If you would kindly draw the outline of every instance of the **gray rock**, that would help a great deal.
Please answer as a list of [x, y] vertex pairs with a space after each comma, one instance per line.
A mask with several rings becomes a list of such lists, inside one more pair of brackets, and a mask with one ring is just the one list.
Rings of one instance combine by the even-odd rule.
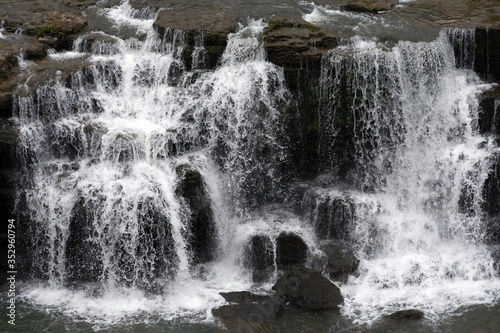
[[294, 265], [284, 270], [283, 276], [279, 278], [273, 288], [277, 292], [278, 296], [282, 297], [285, 301], [297, 306], [305, 310], [314, 311], [321, 311], [338, 309], [338, 305], [343, 304], [343, 298], [338, 287], [329, 280], [317, 272], [304, 266]]

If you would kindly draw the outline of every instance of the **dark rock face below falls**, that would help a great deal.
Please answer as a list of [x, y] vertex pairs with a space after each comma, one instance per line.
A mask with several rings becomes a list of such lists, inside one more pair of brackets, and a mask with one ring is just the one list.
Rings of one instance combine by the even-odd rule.
[[322, 274], [304, 266], [294, 265], [284, 269], [283, 277], [282, 275], [273, 287], [277, 294], [288, 302], [305, 310], [316, 311], [332, 310], [337, 309], [338, 305], [343, 304], [343, 298], [338, 287], [321, 275]]

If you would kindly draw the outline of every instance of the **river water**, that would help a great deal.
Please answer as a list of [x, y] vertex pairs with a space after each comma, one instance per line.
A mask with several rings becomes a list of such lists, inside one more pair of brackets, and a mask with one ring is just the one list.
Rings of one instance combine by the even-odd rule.
[[[397, 10], [376, 16], [343, 12], [305, 2], [287, 1], [244, 3], [182, 1], [169, 3], [169, 8], [222, 5], [242, 7], [246, 17], [236, 34], [231, 34], [219, 66], [213, 71], [190, 72], [178, 69], [184, 38], [180, 32], [158, 37], [152, 26], [158, 9], [166, 5], [161, 1], [103, 1], [87, 11], [91, 30], [113, 41], [87, 47], [83, 39], [77, 40], [71, 52], [51, 54], [53, 60], [88, 56], [91, 66], [66, 80], [17, 98], [15, 108], [21, 135], [19, 147], [25, 178], [19, 191], [26, 217], [32, 221], [24, 235], [28, 250], [24, 261], [30, 272], [19, 286], [16, 328], [0, 322], [4, 332], [224, 332], [223, 326], [211, 315], [211, 309], [225, 303], [218, 292], [241, 290], [269, 292], [278, 271], [267, 283], [255, 284], [243, 262], [247, 245], [253, 235], [264, 235], [273, 240], [283, 232], [298, 234], [309, 248], [309, 263], [323, 253], [315, 229], [318, 206], [304, 207], [313, 200], [319, 202], [340, 196], [353, 203], [356, 213], [351, 223], [349, 240], [361, 262], [358, 274], [339, 286], [346, 301], [336, 313], [287, 312], [277, 321], [275, 332], [494, 332], [500, 330], [500, 282], [486, 238], [481, 202], [483, 183], [499, 150], [493, 138], [478, 134], [479, 93], [492, 87], [472, 72], [468, 61], [457, 68], [449, 35], [472, 31], [441, 29], [443, 24], [495, 22], [495, 1], [485, 1], [475, 17], [468, 1], [450, 11], [427, 0], [400, 3]], [[337, 163], [333, 148], [343, 144], [336, 126], [346, 110], [355, 117], [354, 157], [351, 184], [308, 182], [302, 206], [310, 216], [299, 215], [275, 200], [288, 192], [283, 170], [288, 154], [283, 111], [289, 107], [290, 95], [282, 69], [268, 62], [261, 41], [267, 18], [275, 11], [290, 13], [346, 36], [339, 47], [324, 56], [321, 72], [320, 144], [325, 172], [335, 170]], [[201, 175], [213, 215], [214, 259], [197, 264], [189, 243], [189, 205], [175, 192], [184, 169], [195, 170]], [[95, 273], [93, 282], [70, 283], [89, 271], [70, 262], [75, 219], [88, 234], [89, 254], [85, 262]], [[425, 318], [416, 322], [394, 322], [385, 317], [394, 311], [412, 308], [423, 310]]]

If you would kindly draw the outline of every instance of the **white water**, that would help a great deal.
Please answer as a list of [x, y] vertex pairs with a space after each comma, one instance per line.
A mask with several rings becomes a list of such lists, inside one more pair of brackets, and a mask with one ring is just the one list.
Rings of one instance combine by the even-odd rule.
[[[329, 99], [330, 110], [322, 120], [327, 126], [324, 136], [327, 145], [336, 140], [335, 119], [342, 116], [341, 94], [352, 94], [347, 103], [356, 120], [355, 136], [356, 176], [360, 188], [375, 192], [372, 196], [378, 203], [378, 213], [356, 219], [352, 234], [352, 238], [362, 259], [359, 277], [353, 278], [342, 289], [346, 300], [342, 312], [358, 323], [371, 323], [382, 314], [389, 314], [399, 309], [416, 308], [423, 310], [431, 320], [469, 304], [490, 304], [499, 298], [500, 283], [487, 246], [481, 245], [485, 237], [481, 208], [482, 186], [491, 167], [491, 154], [499, 149], [486, 139], [477, 134], [477, 94], [489, 87], [479, 81], [472, 71], [456, 70], [452, 50], [444, 33], [433, 43], [418, 43], [400, 42], [388, 51], [371, 39], [354, 39], [331, 53], [323, 65], [323, 86]], [[361, 198], [355, 192], [353, 198]]]
[[[184, 45], [184, 32], [168, 30], [165, 36], [158, 36], [152, 27], [154, 16], [149, 9], [138, 13], [125, 2], [119, 6], [100, 11], [103, 17], [123, 26], [134, 26], [147, 36], [143, 42], [133, 38], [125, 40], [99, 32], [88, 34], [75, 42], [73, 51], [49, 56], [57, 60], [89, 55], [90, 66], [64, 80], [60, 76], [54, 85], [41, 88], [29, 97], [18, 97], [15, 109], [21, 123], [19, 153], [25, 161], [25, 180], [26, 213], [34, 222], [25, 233], [32, 239], [32, 276], [48, 281], [45, 285], [26, 285], [22, 297], [30, 302], [90, 321], [97, 328], [127, 319], [132, 321], [140, 313], [143, 319], [158, 316], [167, 320], [181, 316], [194, 321], [212, 319], [210, 308], [222, 303], [220, 291], [248, 289], [253, 285], [240, 260], [253, 232], [278, 233], [282, 230], [297, 230], [314, 248], [314, 241], [306, 237], [313, 232], [292, 215], [272, 226], [268, 224], [269, 216], [250, 217], [246, 209], [277, 195], [280, 176], [277, 169], [285, 157], [284, 148], [277, 138], [282, 129], [278, 107], [288, 104], [282, 71], [266, 61], [260, 38], [265, 26], [261, 21], [254, 21], [231, 36], [220, 67], [211, 72], [170, 71], [175, 66], [183, 66], [180, 58]], [[189, 249], [189, 209], [186, 202], [175, 192], [181, 178], [177, 169], [182, 166], [200, 173], [209, 196], [216, 232], [217, 251], [214, 262], [195, 265]], [[89, 263], [97, 273], [97, 281], [67, 289], [67, 283], [75, 268], [70, 265], [67, 251], [71, 240], [72, 224], [81, 226], [76, 232], [81, 233], [95, 260]], [[162, 290], [158, 296], [144, 292], [158, 289]]]
[[[27, 161], [25, 185], [28, 211], [35, 224], [29, 232], [41, 243], [34, 247], [35, 270], [49, 284], [25, 284], [22, 299], [93, 323], [95, 330], [119, 323], [179, 319], [196, 322], [213, 321], [210, 309], [224, 303], [219, 291], [269, 290], [272, 283], [256, 286], [242, 263], [245, 249], [252, 235], [268, 235], [272, 241], [282, 232], [294, 232], [309, 246], [310, 258], [321, 253], [312, 223], [277, 206], [266, 207], [257, 212], [250, 210], [280, 195], [279, 165], [286, 159], [286, 147], [278, 139], [283, 133], [280, 110], [289, 98], [282, 71], [266, 61], [260, 40], [265, 24], [256, 20], [230, 37], [221, 65], [212, 72], [187, 72], [181, 69], [180, 78], [171, 69], [182, 65], [183, 33], [175, 30], [158, 37], [152, 28], [153, 15], [150, 11], [136, 12], [127, 3], [102, 11], [103, 16], [120, 26], [131, 26], [147, 36], [144, 40], [118, 38], [95, 32], [107, 39], [89, 46], [83, 38], [77, 41], [72, 52], [51, 56], [57, 59], [89, 54], [92, 66], [53, 86], [40, 89], [31, 97], [19, 97], [16, 109], [21, 123], [21, 147]], [[360, 275], [341, 288], [345, 299], [342, 314], [357, 323], [373, 323], [380, 315], [406, 308], [419, 308], [432, 320], [470, 304], [492, 304], [499, 299], [500, 284], [487, 248], [483, 245], [484, 229], [481, 220], [481, 187], [490, 166], [488, 157], [498, 148], [487, 142], [481, 150], [477, 145], [486, 140], [476, 135], [477, 93], [486, 88], [470, 71], [456, 69], [448, 39], [443, 35], [431, 43], [398, 42], [391, 50], [371, 39], [354, 39], [335, 51], [323, 62], [322, 82], [331, 112], [321, 119], [325, 130], [321, 150], [336, 144], [334, 123], [341, 73], [353, 73], [351, 85], [361, 99], [349, 109], [356, 116], [356, 184], [347, 190], [322, 189], [328, 196], [348, 195], [354, 203], [356, 214], [350, 236], [361, 260]], [[187, 205], [175, 192], [181, 178], [175, 169], [185, 165], [201, 174], [208, 193], [216, 227], [217, 255], [214, 261], [195, 266], [188, 245]], [[96, 284], [83, 284], [71, 289], [67, 287], [66, 251], [73, 208], [83, 197], [93, 215], [91, 241], [99, 246], [103, 269]], [[157, 239], [145, 230], [159, 218], [165, 228], [159, 251]], [[465, 185], [467, 208], [464, 212], [458, 205]], [[161, 292], [151, 294], [142, 290], [160, 286]]]

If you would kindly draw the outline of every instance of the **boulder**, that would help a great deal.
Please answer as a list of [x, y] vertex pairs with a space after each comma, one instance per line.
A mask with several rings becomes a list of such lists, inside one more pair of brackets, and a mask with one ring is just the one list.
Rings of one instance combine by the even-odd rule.
[[305, 310], [314, 311], [321, 311], [337, 309], [339, 305], [343, 303], [343, 298], [338, 287], [318, 272], [304, 266], [294, 265], [286, 268], [283, 275], [277, 281], [273, 288], [277, 293], [277, 295], [286, 301]]
[[389, 315], [389, 318], [396, 320], [413, 320], [420, 319], [425, 315], [422, 311], [414, 309], [410, 309], [408, 310], [403, 310], [397, 311]]
[[244, 266], [252, 271], [252, 280], [255, 282], [263, 282], [270, 279], [274, 270], [274, 254], [273, 245], [270, 238], [264, 235], [254, 235], [250, 240], [245, 251]]
[[298, 235], [291, 233], [287, 233], [283, 232], [277, 237], [276, 242], [276, 262], [278, 269], [280, 269], [286, 266], [291, 265], [304, 264], [307, 260], [308, 250], [308, 246], [304, 242]]
[[212, 314], [220, 319], [230, 331], [268, 332], [274, 332], [274, 324], [282, 309], [282, 301], [274, 297], [263, 295], [258, 295], [243, 291], [243, 292], [220, 293], [227, 301], [236, 304], [225, 305], [212, 309]]
[[177, 168], [177, 172], [180, 178], [176, 193], [183, 198], [189, 211], [188, 243], [189, 249], [192, 254], [193, 264], [204, 263], [214, 259], [217, 242], [217, 236], [214, 218], [210, 200], [202, 176], [199, 171], [193, 169], [186, 165], [182, 165]]

